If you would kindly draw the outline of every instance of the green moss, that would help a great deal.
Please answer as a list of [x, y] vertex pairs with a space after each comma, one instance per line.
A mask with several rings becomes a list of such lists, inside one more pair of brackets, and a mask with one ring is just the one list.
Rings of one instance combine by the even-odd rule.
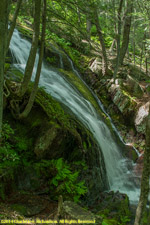
[[[112, 201], [112, 196], [110, 195], [109, 197], [109, 194], [105, 200], [106, 201], [108, 201], [107, 205], [105, 207], [100, 205], [99, 208], [103, 207], [97, 214], [103, 218], [104, 218], [104, 222], [109, 225], [109, 224], [116, 225], [124, 225], [128, 222], [130, 221], [131, 213], [129, 209], [129, 200], [127, 196], [124, 197], [124, 199], [120, 200], [116, 198], [116, 199]], [[103, 202], [102, 203], [103, 205]], [[114, 223], [115, 222], [117, 223]]]
[[119, 223], [114, 219], [104, 219], [102, 223], [102, 225], [117, 225]]
[[10, 69], [10, 63], [5, 63], [5, 65], [4, 69], [5, 73]]
[[66, 71], [62, 69], [60, 69], [60, 72], [66, 77], [68, 78], [66, 79], [70, 79], [69, 80], [82, 94], [94, 107], [96, 110], [97, 108], [97, 111], [101, 114], [102, 112], [99, 107], [95, 99], [92, 94], [89, 90], [84, 84], [79, 77], [78, 77], [71, 71]]
[[27, 210], [25, 206], [20, 204], [13, 204], [11, 207], [12, 209], [18, 212], [23, 215], [27, 215]]
[[129, 94], [130, 93], [124, 90], [122, 90], [122, 93], [129, 98], [131, 102], [135, 102], [136, 98], [137, 97], [133, 97]]
[[32, 38], [33, 30], [25, 25], [24, 25], [21, 23], [17, 23], [17, 28], [19, 31], [19, 33], [20, 31], [22, 35], [26, 37], [31, 39]]
[[49, 121], [51, 121], [50, 120], [54, 122], [55, 121], [60, 122], [62, 126], [66, 127], [71, 128], [69, 120], [71, 116], [67, 115], [58, 102], [57, 102], [48, 94], [41, 88], [39, 88], [36, 96], [35, 103], [36, 103], [41, 106], [41, 107], [44, 111], [48, 117]]

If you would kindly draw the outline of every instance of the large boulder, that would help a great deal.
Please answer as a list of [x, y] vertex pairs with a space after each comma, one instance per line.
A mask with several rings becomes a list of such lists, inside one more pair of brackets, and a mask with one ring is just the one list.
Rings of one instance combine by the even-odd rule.
[[121, 113], [126, 116], [129, 116], [134, 114], [135, 110], [135, 109], [137, 105], [136, 101], [126, 92], [122, 89], [121, 85], [112, 83], [108, 88], [108, 92], [110, 93], [111, 98], [113, 102], [118, 108]]
[[89, 67], [91, 71], [98, 75], [102, 72], [102, 63], [100, 58], [95, 58], [91, 60], [90, 67]]
[[[95, 213], [97, 210], [97, 214], [100, 216], [104, 216], [102, 217], [107, 218], [109, 219], [103, 220], [107, 222], [107, 224], [113, 224], [114, 225], [118, 223], [116, 222], [121, 222], [121, 219], [126, 217], [127, 218], [129, 219], [131, 215], [129, 207], [129, 199], [127, 195], [119, 192], [120, 191], [116, 192], [110, 191], [112, 192], [106, 192], [101, 194], [100, 198], [99, 203], [95, 208]], [[112, 222], [114, 223], [111, 223], [113, 219], [114, 220], [117, 220]]]
[[91, 224], [93, 223], [94, 225], [95, 221], [95, 217], [94, 214], [93, 214], [89, 211], [84, 209], [80, 206], [73, 202], [69, 201], [65, 201], [62, 205], [62, 210], [61, 214], [63, 214], [60, 216], [66, 220], [63, 222], [67, 222], [67, 220], [74, 220], [74, 222], [76, 221], [78, 223], [87, 223]]
[[146, 130], [146, 120], [149, 113], [149, 109], [150, 101], [147, 102], [147, 103], [141, 106], [138, 110], [136, 114], [135, 121], [135, 126], [137, 131], [144, 134]]
[[144, 92], [144, 91], [143, 89], [135, 79], [128, 75], [127, 78], [126, 83], [124, 83], [124, 85], [126, 89], [130, 94], [131, 92], [131, 95], [137, 97], [141, 98], [143, 96]]
[[34, 152], [38, 160], [45, 159], [49, 160], [54, 159], [63, 158], [69, 162], [82, 161], [84, 160], [88, 170], [84, 170], [81, 168], [78, 169], [81, 170], [80, 177], [81, 180], [85, 180], [85, 184], [88, 188], [87, 198], [89, 204], [98, 196], [100, 192], [105, 190], [108, 188], [108, 184], [106, 170], [103, 155], [99, 146], [90, 131], [89, 131], [78, 121], [72, 116], [69, 116], [58, 103], [42, 90], [39, 90], [37, 94], [35, 102], [41, 110], [35, 110], [33, 109], [28, 120], [31, 124], [28, 126], [32, 127], [31, 133], [34, 133], [35, 138], [34, 141]]

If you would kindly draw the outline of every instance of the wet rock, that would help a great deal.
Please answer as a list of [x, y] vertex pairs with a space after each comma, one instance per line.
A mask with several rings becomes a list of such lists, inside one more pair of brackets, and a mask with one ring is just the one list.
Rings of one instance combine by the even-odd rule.
[[125, 155], [132, 160], [134, 161], [132, 162], [136, 162], [138, 158], [138, 154], [136, 150], [132, 144], [126, 144], [126, 148]]
[[146, 128], [146, 119], [149, 113], [149, 108], [150, 102], [147, 102], [147, 103], [141, 106], [138, 110], [136, 114], [135, 121], [134, 120], [135, 124], [136, 130], [141, 133], [145, 134]]

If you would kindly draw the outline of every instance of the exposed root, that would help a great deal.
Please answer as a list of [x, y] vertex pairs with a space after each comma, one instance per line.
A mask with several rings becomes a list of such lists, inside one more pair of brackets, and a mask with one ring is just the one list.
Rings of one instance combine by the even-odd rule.
[[4, 91], [4, 94], [6, 98], [8, 98], [10, 94], [10, 92], [6, 84], [6, 80], [4, 80], [4, 88], [6, 91], [7, 92]]

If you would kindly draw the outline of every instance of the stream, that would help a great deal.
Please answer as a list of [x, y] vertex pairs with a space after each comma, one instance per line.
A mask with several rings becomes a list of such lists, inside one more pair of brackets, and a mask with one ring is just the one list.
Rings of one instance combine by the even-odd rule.
[[[130, 201], [135, 205], [138, 201], [140, 192], [140, 188], [137, 186], [136, 180], [136, 176], [132, 170], [133, 166], [133, 162], [126, 158], [122, 157], [122, 151], [121, 147], [123, 143], [119, 144], [116, 141], [104, 121], [102, 121], [99, 115], [96, 111], [92, 104], [86, 99], [82, 95], [62, 74], [55, 68], [43, 62], [42, 67], [41, 75], [39, 85], [45, 88], [46, 92], [53, 96], [57, 100], [66, 106], [87, 129], [90, 130], [101, 149], [103, 154], [106, 168], [110, 190], [118, 191], [118, 190], [122, 193], [126, 193], [129, 197]], [[24, 72], [29, 53], [31, 47], [31, 43], [27, 40], [22, 38], [18, 31], [15, 29], [10, 45], [10, 49], [13, 56], [15, 60], [14, 66], [18, 69]], [[81, 76], [75, 68], [71, 60], [69, 58], [73, 73], [77, 76]], [[37, 52], [36, 61], [34, 67], [32, 79], [33, 82], [36, 71], [38, 60], [38, 54]], [[97, 98], [97, 104], [104, 110], [101, 103]], [[59, 54], [61, 67], [63, 67], [63, 62], [61, 56]], [[112, 124], [113, 128], [115, 126]], [[120, 142], [122, 141], [120, 138]]]

